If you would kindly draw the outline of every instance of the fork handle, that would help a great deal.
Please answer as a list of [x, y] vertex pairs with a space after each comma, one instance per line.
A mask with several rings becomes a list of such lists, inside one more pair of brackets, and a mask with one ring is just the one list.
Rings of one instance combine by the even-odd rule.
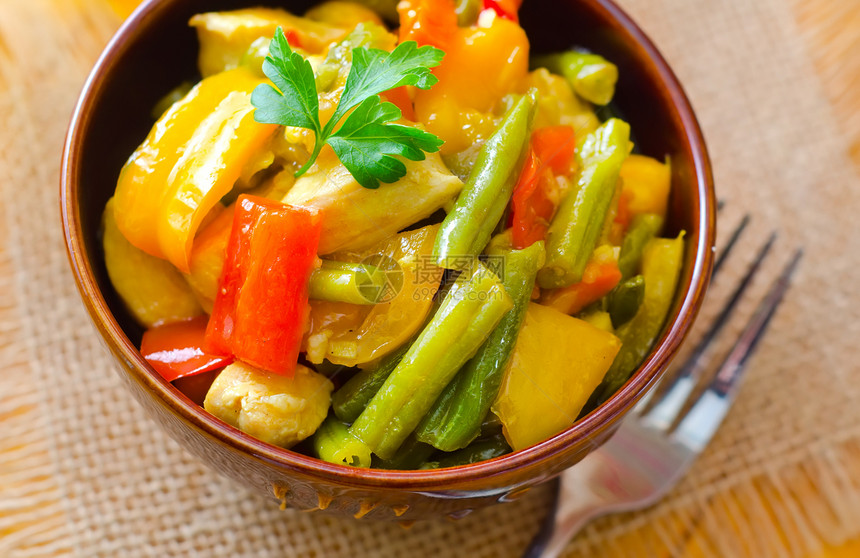
[[568, 544], [585, 525], [594, 517], [592, 508], [574, 516], [563, 516], [555, 514], [552, 509], [542, 525], [540, 530], [523, 554], [523, 558], [555, 558], [561, 555]]
[[[587, 474], [572, 476], [563, 474], [553, 480], [554, 499], [538, 533], [524, 552], [523, 558], [557, 558], [568, 544], [589, 521], [608, 512], [606, 495], [595, 493], [593, 484], [576, 481], [593, 477]], [[591, 454], [577, 466], [580, 472], [585, 468], [599, 466]]]

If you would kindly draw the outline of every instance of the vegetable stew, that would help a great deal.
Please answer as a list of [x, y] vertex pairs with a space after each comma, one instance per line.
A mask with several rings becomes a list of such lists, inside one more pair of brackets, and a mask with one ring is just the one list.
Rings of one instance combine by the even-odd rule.
[[598, 109], [611, 104], [619, 72], [610, 60], [581, 49], [533, 56], [518, 20], [519, 0], [331, 0], [298, 15], [273, 7], [198, 14], [190, 20], [200, 39], [198, 83], [176, 85], [153, 110], [153, 128], [122, 169], [103, 216], [103, 248], [110, 281], [132, 316], [146, 329], [140, 351], [158, 373], [201, 404], [219, 419], [263, 441], [348, 466], [410, 469], [458, 466], [529, 447], [563, 430], [612, 395], [629, 379], [660, 334], [677, 288], [685, 237], [662, 238], [670, 191], [671, 163], [634, 152], [629, 123]]

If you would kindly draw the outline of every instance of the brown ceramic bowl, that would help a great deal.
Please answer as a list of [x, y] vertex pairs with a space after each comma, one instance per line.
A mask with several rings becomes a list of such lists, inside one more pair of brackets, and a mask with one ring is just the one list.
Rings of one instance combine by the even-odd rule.
[[[155, 373], [136, 350], [142, 333], [122, 307], [107, 278], [99, 238], [100, 214], [114, 189], [120, 167], [151, 128], [150, 109], [158, 99], [182, 80], [194, 79], [197, 48], [195, 33], [185, 24], [193, 13], [263, 4], [265, 0], [166, 0], [146, 2], [121, 28], [101, 56], [85, 86], [71, 121], [63, 158], [61, 185], [62, 215], [69, 255], [80, 293], [102, 337], [118, 363], [119, 374], [132, 393], [161, 427], [210, 467], [292, 507], [368, 518], [409, 520], [447, 516], [457, 518], [490, 503], [509, 501], [581, 460], [612, 434], [625, 414], [668, 365], [688, 331], [702, 301], [710, 274], [715, 225], [715, 205], [711, 169], [700, 128], [682, 88], [661, 55], [635, 23], [609, 0], [526, 0], [521, 19], [532, 41], [534, 52], [560, 50], [578, 44], [606, 56], [619, 66], [621, 75], [616, 100], [622, 114], [632, 124], [637, 144], [645, 154], [672, 157], [673, 183], [668, 233], [687, 230], [687, 249], [677, 297], [662, 336], [632, 379], [606, 403], [567, 430], [532, 447], [477, 464], [441, 470], [401, 471], [350, 469], [260, 442], [211, 416]], [[299, 13], [312, 1], [269, 0]]]

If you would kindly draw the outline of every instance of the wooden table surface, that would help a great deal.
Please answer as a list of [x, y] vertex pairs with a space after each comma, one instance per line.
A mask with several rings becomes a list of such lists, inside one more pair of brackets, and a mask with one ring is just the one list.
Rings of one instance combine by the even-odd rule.
[[[860, 0], [794, 0], [793, 7], [799, 27], [807, 45], [807, 50], [813, 61], [830, 104], [850, 143], [848, 148], [856, 169], [860, 172]], [[860, 556], [860, 538], [839, 547], [829, 547], [815, 558], [855, 558]]]
[[794, 0], [794, 9], [799, 26], [807, 43], [810, 56], [813, 60], [837, 120], [850, 140], [849, 150], [856, 167], [860, 170], [860, 0]]
[[[835, 114], [850, 142], [849, 150], [854, 163], [860, 174], [860, 0], [794, 0], [793, 9], [800, 29], [808, 46], [808, 52], [814, 63], [829, 101]], [[830, 547], [814, 558], [854, 558], [860, 555], [860, 538], [839, 547]], [[111, 0], [120, 15], [129, 13], [139, 0]]]

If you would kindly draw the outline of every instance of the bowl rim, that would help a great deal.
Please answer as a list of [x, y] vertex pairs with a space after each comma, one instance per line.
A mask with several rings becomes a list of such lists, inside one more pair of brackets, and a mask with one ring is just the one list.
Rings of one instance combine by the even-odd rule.
[[409, 471], [353, 468], [330, 463], [260, 441], [226, 424], [192, 402], [154, 371], [127, 337], [113, 316], [96, 284], [83, 239], [83, 227], [78, 205], [80, 149], [92, 118], [90, 110], [104, 90], [106, 78], [129, 47], [137, 27], [153, 24], [170, 1], [146, 0], [121, 26], [108, 43], [85, 82], [71, 118], [62, 155], [60, 182], [60, 207], [67, 252], [79, 292], [90, 316], [113, 355], [128, 364], [129, 377], [166, 405], [175, 416], [209, 439], [279, 468], [337, 483], [368, 488], [380, 487], [411, 490], [432, 489], [490, 478], [525, 467], [546, 463], [554, 457], [595, 437], [615, 423], [615, 418], [633, 405], [655, 381], [686, 337], [701, 306], [711, 274], [715, 234], [716, 206], [712, 170], [703, 135], [691, 105], [678, 79], [656, 47], [636, 23], [611, 0], [583, 0], [606, 21], [614, 21], [651, 63], [650, 69], [669, 94], [686, 146], [692, 154], [695, 172], [698, 237], [692, 271], [686, 284], [677, 286], [683, 290], [683, 300], [674, 302], [671, 323], [634, 374], [608, 401], [567, 429], [535, 445], [487, 461], [444, 469]]

